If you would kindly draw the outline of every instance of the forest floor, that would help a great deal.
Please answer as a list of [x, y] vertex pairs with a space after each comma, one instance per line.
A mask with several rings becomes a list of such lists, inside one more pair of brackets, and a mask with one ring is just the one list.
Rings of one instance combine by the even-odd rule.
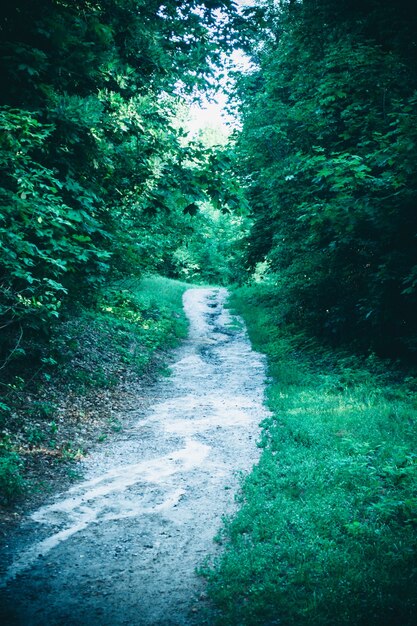
[[183, 297], [190, 323], [189, 336], [173, 353], [171, 375], [148, 386], [137, 387], [137, 403], [119, 404], [115, 418], [122, 429], [93, 449], [79, 465], [83, 478], [22, 518], [17, 527], [7, 536], [3, 551], [1, 601], [4, 623], [23, 626], [94, 625], [171, 625], [212, 623], [203, 581], [195, 570], [218, 550], [213, 540], [220, 527], [223, 515], [233, 513], [236, 507], [234, 496], [239, 487], [241, 474], [249, 471], [258, 458], [258, 424], [267, 414], [263, 401], [265, 374], [265, 358], [252, 351], [243, 323], [224, 308], [226, 289], [189, 289]]

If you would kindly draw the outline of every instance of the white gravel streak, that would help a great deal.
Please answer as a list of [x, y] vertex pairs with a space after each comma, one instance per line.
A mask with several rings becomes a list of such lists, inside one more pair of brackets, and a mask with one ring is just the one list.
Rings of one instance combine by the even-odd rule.
[[1, 581], [5, 622], [11, 626], [108, 625], [163, 626], [205, 623], [202, 610], [205, 606], [204, 581], [196, 575], [195, 568], [218, 550], [212, 539], [221, 526], [222, 515], [235, 511], [234, 495], [238, 489], [241, 474], [249, 471], [258, 458], [257, 440], [259, 423], [268, 415], [263, 403], [265, 366], [263, 357], [252, 350], [242, 321], [224, 308], [227, 290], [195, 288], [184, 293], [184, 307], [190, 323], [188, 338], [176, 352], [171, 376], [159, 382], [152, 391], [156, 398], [151, 409], [124, 419], [125, 429], [109, 443], [104, 444], [84, 462], [85, 479], [33, 513], [10, 542], [12, 559]]

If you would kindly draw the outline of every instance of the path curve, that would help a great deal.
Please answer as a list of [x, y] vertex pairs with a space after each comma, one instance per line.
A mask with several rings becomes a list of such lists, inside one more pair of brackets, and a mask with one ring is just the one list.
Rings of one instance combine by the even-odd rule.
[[188, 339], [176, 350], [171, 376], [159, 382], [154, 390], [155, 400], [151, 409], [128, 418], [127, 427], [109, 443], [104, 444], [84, 462], [85, 479], [33, 513], [10, 541], [9, 563], [1, 582], [6, 624], [28, 626], [159, 626], [201, 624], [205, 601], [203, 581], [195, 574], [195, 568], [216, 551], [213, 539], [221, 525], [222, 515], [232, 513], [240, 474], [249, 471], [258, 458], [257, 440], [259, 423], [266, 415], [263, 399], [265, 368], [263, 357], [252, 350], [242, 321], [224, 308], [227, 290], [195, 288], [184, 292], [184, 305], [190, 324]]

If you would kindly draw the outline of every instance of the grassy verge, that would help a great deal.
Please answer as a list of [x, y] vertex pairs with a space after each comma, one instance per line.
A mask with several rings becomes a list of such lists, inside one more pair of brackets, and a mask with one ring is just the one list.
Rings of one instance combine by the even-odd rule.
[[93, 387], [102, 388], [113, 386], [118, 383], [127, 371], [142, 375], [151, 367], [155, 367], [154, 356], [156, 352], [174, 347], [187, 333], [187, 325], [182, 306], [182, 295], [187, 287], [185, 283], [158, 276], [150, 276], [140, 280], [134, 279], [126, 280], [114, 285], [103, 293], [96, 310], [86, 312], [79, 318], [60, 327], [52, 341], [52, 352], [54, 360], [60, 362], [59, 377], [69, 387], [80, 391]]
[[74, 475], [74, 462], [85, 454], [92, 441], [102, 441], [123, 427], [119, 415], [129, 403], [137, 406], [137, 385], [156, 372], [164, 373], [166, 351], [176, 345], [187, 334], [187, 324], [182, 306], [182, 296], [187, 284], [156, 276], [119, 282], [104, 292], [96, 310], [86, 310], [59, 325], [44, 350], [43, 365], [35, 375], [23, 367], [0, 400], [2, 409], [0, 428], [0, 505], [8, 507], [23, 496], [33, 496], [34, 491], [41, 491], [50, 488], [50, 484], [59, 474]]
[[219, 540], [224, 543], [223, 555], [204, 570], [211, 598], [218, 610], [217, 625], [240, 625], [336, 626], [341, 625], [410, 626], [417, 623], [417, 410], [416, 379], [403, 379], [372, 358], [361, 361], [347, 355], [334, 356], [322, 350], [300, 349], [300, 339], [289, 338], [288, 330], [279, 325], [279, 309], [266, 288], [243, 288], [235, 293], [232, 304], [245, 319], [255, 348], [267, 354], [271, 381], [268, 390], [268, 403], [273, 415], [264, 422], [261, 444], [263, 451], [259, 464], [243, 484], [238, 515], [226, 521]]

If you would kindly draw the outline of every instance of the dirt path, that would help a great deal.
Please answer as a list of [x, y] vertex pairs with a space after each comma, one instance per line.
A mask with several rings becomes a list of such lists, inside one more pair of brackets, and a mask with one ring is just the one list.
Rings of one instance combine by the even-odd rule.
[[259, 422], [267, 415], [262, 403], [265, 372], [262, 357], [253, 351], [240, 321], [231, 317], [223, 305], [227, 294], [226, 289], [191, 289], [184, 294], [184, 306], [190, 321], [189, 339], [176, 351], [171, 377], [162, 380], [150, 391], [155, 399], [150, 410], [130, 416], [123, 431], [109, 443], [103, 445], [84, 463], [84, 480], [33, 513], [10, 540], [2, 584], [3, 623], [10, 625], [35, 626], [141, 626], [203, 624], [204, 583], [195, 573], [195, 568], [217, 549], [213, 539], [221, 524], [222, 514], [232, 513], [240, 472], [249, 471], [258, 457], [256, 444]]

